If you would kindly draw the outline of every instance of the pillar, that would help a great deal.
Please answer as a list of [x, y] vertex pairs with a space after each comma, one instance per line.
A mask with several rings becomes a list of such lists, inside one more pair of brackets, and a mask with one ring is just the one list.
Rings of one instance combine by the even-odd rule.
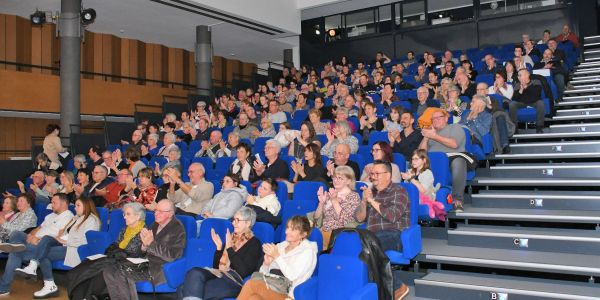
[[210, 27], [205, 25], [196, 26], [196, 40], [195, 55], [196, 77], [197, 95], [211, 96], [212, 86], [212, 44]]
[[[69, 138], [71, 133], [79, 133], [80, 117], [80, 60], [81, 26], [80, 22], [81, 0], [61, 0], [61, 12], [59, 20], [60, 54], [60, 114], [61, 134], [63, 138]], [[70, 125], [77, 125], [72, 127]]]

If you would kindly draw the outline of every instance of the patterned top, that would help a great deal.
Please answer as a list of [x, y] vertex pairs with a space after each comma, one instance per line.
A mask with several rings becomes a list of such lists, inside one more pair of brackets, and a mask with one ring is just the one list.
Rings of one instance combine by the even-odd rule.
[[37, 217], [33, 209], [29, 208], [24, 212], [18, 212], [8, 221], [2, 224], [1, 227], [3, 231], [5, 230], [9, 234], [15, 231], [23, 231], [29, 228], [36, 227], [37, 221]]
[[380, 204], [380, 208], [381, 214], [377, 212], [374, 208], [368, 205], [367, 212], [367, 229], [373, 232], [376, 232], [384, 230], [396, 230], [401, 231], [409, 226], [410, 222], [410, 208], [408, 196], [406, 190], [397, 184], [391, 184], [387, 188], [382, 191], [373, 190], [374, 199]]
[[357, 208], [359, 204], [360, 200], [359, 194], [357, 192], [351, 191], [345, 198], [340, 201], [341, 211], [338, 215], [330, 201], [327, 201], [324, 207], [323, 230], [328, 231], [332, 231], [336, 229], [346, 227], [349, 222], [354, 222], [354, 213]]

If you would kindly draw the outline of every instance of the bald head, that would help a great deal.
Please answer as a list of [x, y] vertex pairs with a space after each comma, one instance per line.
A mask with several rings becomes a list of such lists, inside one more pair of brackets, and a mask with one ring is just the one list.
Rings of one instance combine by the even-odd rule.
[[348, 161], [350, 154], [351, 150], [348, 144], [338, 144], [335, 149], [334, 154], [334, 158], [335, 164], [339, 166], [342, 165], [346, 165]]

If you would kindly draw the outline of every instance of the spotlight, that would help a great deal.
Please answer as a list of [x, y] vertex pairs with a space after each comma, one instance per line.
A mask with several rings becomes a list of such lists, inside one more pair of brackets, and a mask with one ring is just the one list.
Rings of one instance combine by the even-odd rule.
[[80, 15], [81, 17], [81, 21], [82, 25], [88, 25], [94, 22], [96, 17], [96, 12], [94, 9], [90, 8], [82, 10]]
[[339, 32], [335, 29], [329, 29], [328, 31], [328, 35], [331, 37], [335, 37], [338, 33]]
[[46, 13], [38, 10], [36, 10], [36, 12], [30, 15], [30, 19], [32, 24], [35, 25], [43, 25], [46, 21]]
[[319, 29], [315, 29], [315, 33], [316, 35], [320, 35], [320, 33], [321, 33]]

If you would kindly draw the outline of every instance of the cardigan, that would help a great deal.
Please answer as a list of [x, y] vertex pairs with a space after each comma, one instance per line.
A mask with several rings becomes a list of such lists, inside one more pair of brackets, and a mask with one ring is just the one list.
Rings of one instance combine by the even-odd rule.
[[83, 222], [83, 217], [75, 216], [73, 219], [75, 223], [72, 226], [68, 234], [67, 245], [66, 243], [67, 249], [64, 261], [64, 265], [68, 266], [73, 267], [77, 266], [81, 261], [78, 252], [78, 248], [79, 246], [87, 244], [86, 233], [91, 230], [98, 231], [100, 227], [100, 221], [94, 214], [90, 214], [88, 218]]

